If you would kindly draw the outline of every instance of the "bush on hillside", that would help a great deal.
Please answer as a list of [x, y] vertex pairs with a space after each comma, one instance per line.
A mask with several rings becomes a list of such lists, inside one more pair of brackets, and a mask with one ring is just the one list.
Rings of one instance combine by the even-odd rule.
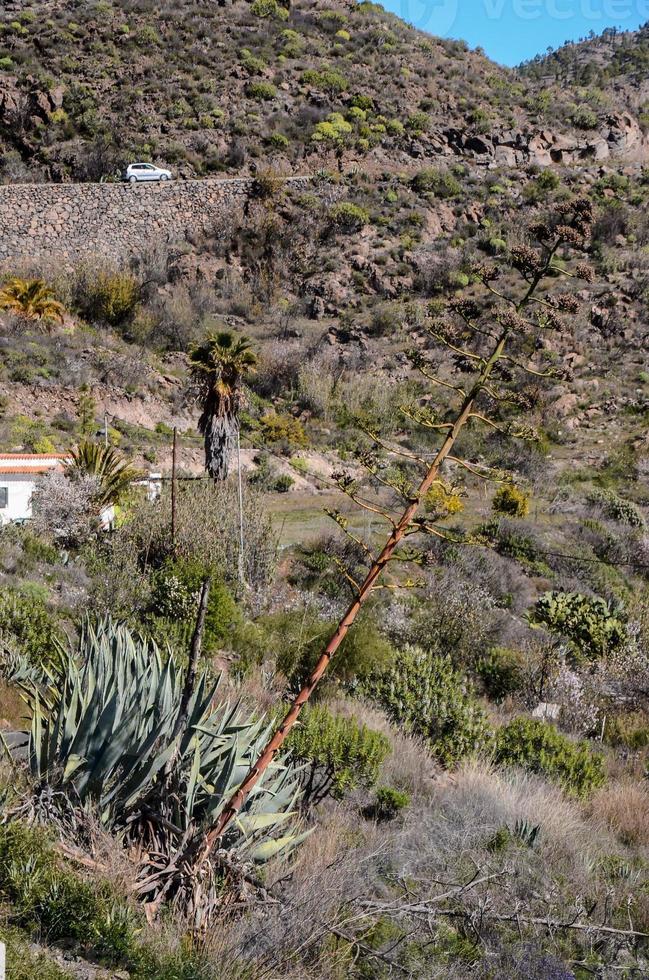
[[48, 609], [42, 591], [39, 587], [34, 589], [5, 588], [0, 594], [0, 651], [4, 646], [12, 653], [20, 654], [35, 666], [47, 664], [56, 656], [58, 645], [64, 638], [64, 634]]
[[500, 646], [496, 646], [477, 661], [476, 668], [476, 673], [484, 685], [485, 690], [489, 697], [496, 701], [500, 701], [509, 695], [513, 694], [520, 690], [523, 683], [523, 670], [524, 660], [523, 656], [519, 651]]
[[289, 11], [277, 0], [254, 0], [250, 9], [255, 16], [262, 18], [269, 18], [284, 21], [288, 19], [289, 15]]
[[644, 516], [637, 506], [621, 497], [612, 490], [595, 489], [590, 495], [590, 501], [600, 506], [606, 515], [611, 519], [635, 528], [643, 528], [647, 525]]
[[351, 202], [340, 202], [329, 209], [328, 216], [330, 223], [336, 228], [346, 232], [357, 231], [363, 227], [369, 222], [370, 218], [368, 211], [364, 208]]
[[362, 686], [362, 691], [379, 704], [395, 722], [413, 734], [423, 737], [438, 760], [445, 766], [453, 766], [466, 757], [490, 748], [493, 735], [485, 713], [475, 696], [465, 676], [454, 668], [449, 656], [433, 656], [416, 647], [408, 647], [398, 653], [386, 670], [375, 672]]
[[259, 425], [263, 444], [283, 444], [286, 449], [293, 448], [305, 448], [308, 444], [308, 438], [301, 422], [292, 416], [280, 414], [276, 412], [269, 412], [260, 418]]
[[492, 508], [495, 513], [516, 517], [526, 517], [529, 511], [529, 495], [513, 484], [508, 483], [498, 489], [492, 501]]
[[605, 780], [603, 757], [592, 752], [586, 742], [574, 742], [563, 735], [552, 725], [538, 719], [518, 718], [496, 732], [495, 760], [498, 764], [519, 766], [557, 782], [571, 795], [584, 796], [603, 784]]
[[304, 797], [306, 805], [315, 805], [327, 795], [339, 797], [359, 787], [371, 788], [377, 781], [382, 763], [391, 750], [390, 741], [386, 736], [369, 728], [352, 717], [334, 715], [323, 705], [312, 705], [304, 708], [298, 722], [291, 732], [285, 744], [296, 759], [308, 766], [304, 779]]
[[172, 558], [165, 561], [161, 568], [156, 571], [153, 578], [150, 625], [155, 639], [163, 642], [169, 642], [180, 649], [187, 647], [194, 629], [202, 583], [208, 575], [211, 581], [203, 638], [203, 650], [206, 655], [216, 652], [226, 637], [240, 621], [241, 615], [231, 594], [221, 577], [217, 568], [197, 559]]
[[450, 172], [433, 168], [425, 168], [413, 176], [411, 180], [411, 186], [418, 193], [430, 193], [439, 198], [445, 199], [460, 196], [462, 189], [460, 184]]
[[93, 270], [89, 268], [83, 268], [77, 271], [74, 290], [76, 306], [88, 320], [108, 323], [112, 326], [122, 326], [135, 312], [140, 300], [140, 285], [131, 273], [124, 271]]
[[64, 940], [87, 944], [110, 961], [118, 961], [131, 947], [135, 931], [133, 917], [126, 906], [116, 909], [114, 899], [106, 886], [95, 887], [61, 866], [46, 834], [41, 827], [30, 828], [15, 821], [0, 826], [0, 896], [11, 904], [11, 916], [14, 923], [26, 928], [36, 928], [48, 941]]
[[[299, 611], [280, 614], [266, 619], [266, 628], [273, 631], [274, 637], [271, 642], [277, 653], [277, 667], [286, 677], [292, 689], [300, 688], [313, 669], [322, 650], [338, 624], [331, 621], [324, 621]], [[391, 644], [381, 635], [373, 622], [365, 616], [361, 625], [348, 633], [331, 663], [324, 681], [318, 686], [318, 695], [322, 695], [323, 691], [335, 684], [352, 684], [368, 676], [376, 665], [388, 662], [395, 655]]]

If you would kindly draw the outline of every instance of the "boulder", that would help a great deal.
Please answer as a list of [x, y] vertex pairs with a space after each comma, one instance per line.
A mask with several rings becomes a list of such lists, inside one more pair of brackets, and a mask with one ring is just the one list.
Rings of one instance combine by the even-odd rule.
[[465, 142], [464, 147], [466, 151], [472, 152], [479, 156], [485, 156], [483, 155], [494, 156], [494, 147], [493, 140], [487, 137], [483, 137], [475, 135], [469, 137]]

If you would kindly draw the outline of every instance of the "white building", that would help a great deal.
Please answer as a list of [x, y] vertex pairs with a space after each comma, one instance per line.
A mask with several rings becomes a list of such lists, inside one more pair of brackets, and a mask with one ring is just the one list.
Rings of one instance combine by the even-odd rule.
[[[62, 472], [71, 457], [69, 453], [38, 454], [20, 453], [0, 453], [0, 526], [12, 522], [23, 522], [30, 519], [32, 515], [31, 500], [37, 481], [50, 472]], [[158, 473], [150, 473], [145, 479], [133, 481], [136, 485], [145, 487], [147, 498], [152, 501], [158, 500], [161, 492], [162, 475]], [[111, 505], [102, 510], [100, 517], [101, 525], [106, 531], [113, 526], [115, 519], [115, 508]]]
[[62, 471], [69, 457], [67, 453], [52, 454], [0, 453], [0, 525], [15, 521], [22, 522], [32, 517], [31, 500], [37, 481], [48, 472]]

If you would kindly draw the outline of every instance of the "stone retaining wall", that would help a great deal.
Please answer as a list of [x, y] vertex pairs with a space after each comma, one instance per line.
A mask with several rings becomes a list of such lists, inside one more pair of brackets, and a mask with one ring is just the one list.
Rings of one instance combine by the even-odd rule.
[[[0, 264], [5, 266], [24, 260], [50, 258], [69, 266], [84, 257], [102, 257], [117, 262], [126, 262], [131, 256], [142, 255], [156, 247], [172, 245], [208, 233], [217, 227], [223, 212], [242, 206], [249, 197], [253, 181], [248, 178], [232, 178], [130, 184], [44, 184], [0, 186]], [[309, 178], [290, 178], [290, 184], [305, 183]]]

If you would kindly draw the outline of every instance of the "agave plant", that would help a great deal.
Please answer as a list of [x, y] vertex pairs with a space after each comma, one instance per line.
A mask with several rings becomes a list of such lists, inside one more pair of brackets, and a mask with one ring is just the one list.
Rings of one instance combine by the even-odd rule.
[[[216, 819], [269, 734], [269, 725], [249, 717], [239, 705], [214, 702], [219, 684], [200, 674], [184, 705], [185, 673], [172, 655], [163, 658], [155, 644], [133, 635], [128, 628], [107, 618], [95, 625], [85, 622], [76, 654], [64, 653], [60, 667], [38, 691], [31, 683], [24, 686], [33, 712], [30, 739], [30, 766], [42, 795], [59, 794], [72, 805], [94, 804], [104, 825], [138, 845], [147, 858], [140, 870], [140, 892], [154, 898], [161, 888], [169, 890], [169, 875], [186, 875], [177, 859]], [[305, 835], [297, 832], [295, 821], [300, 779], [300, 770], [278, 758], [221, 844], [223, 853], [228, 861], [264, 862], [295, 847]]]
[[54, 292], [42, 279], [23, 279], [15, 277], [8, 280], [0, 289], [0, 309], [4, 309], [14, 313], [24, 319], [44, 322], [53, 321], [63, 322], [65, 309], [62, 304], [55, 299]]

